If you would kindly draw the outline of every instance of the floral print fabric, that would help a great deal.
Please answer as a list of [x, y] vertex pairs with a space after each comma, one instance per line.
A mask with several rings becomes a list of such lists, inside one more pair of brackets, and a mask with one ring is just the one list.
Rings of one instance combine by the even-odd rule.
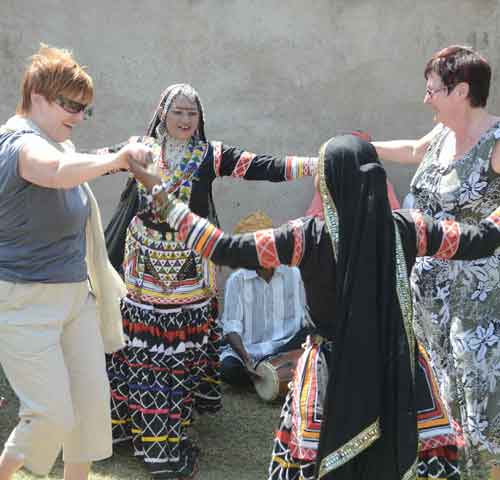
[[[497, 385], [500, 381], [500, 254], [487, 258], [471, 261], [449, 261], [428, 257], [418, 258], [412, 274], [412, 286], [414, 297], [414, 316], [417, 335], [429, 353], [438, 378], [441, 392], [457, 420], [461, 423], [466, 442], [464, 478], [469, 475], [476, 480], [487, 478], [491, 463], [500, 458], [500, 397]], [[476, 225], [500, 205], [500, 176], [491, 170], [490, 163], [493, 150], [500, 136], [500, 121], [483, 134], [478, 143], [461, 158], [450, 162], [440, 158], [441, 149], [450, 130], [443, 127], [430, 146], [412, 181], [411, 190], [416, 200], [415, 207], [439, 220], [449, 219]]]

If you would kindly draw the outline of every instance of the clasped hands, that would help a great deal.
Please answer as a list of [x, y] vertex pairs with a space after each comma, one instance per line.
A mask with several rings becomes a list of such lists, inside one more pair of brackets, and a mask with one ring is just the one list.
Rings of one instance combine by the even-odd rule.
[[[148, 191], [152, 190], [153, 186], [161, 184], [161, 178], [155, 173], [152, 150], [148, 147], [142, 144], [137, 143], [135, 144], [130, 144], [122, 148], [118, 154], [124, 153], [126, 155], [126, 159], [128, 169], [140, 183], [144, 185]], [[128, 147], [136, 147], [134, 148], [127, 148]], [[125, 148], [128, 150], [124, 152]]]

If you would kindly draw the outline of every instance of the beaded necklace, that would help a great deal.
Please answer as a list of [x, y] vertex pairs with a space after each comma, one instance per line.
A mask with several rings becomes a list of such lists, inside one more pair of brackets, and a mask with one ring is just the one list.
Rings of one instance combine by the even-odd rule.
[[161, 123], [157, 128], [157, 134], [159, 139], [161, 139], [161, 149], [158, 156], [156, 156], [160, 170], [160, 176], [163, 182], [168, 184], [167, 192], [172, 193], [177, 192], [178, 198], [185, 203], [189, 204], [192, 188], [192, 180], [196, 173], [204, 157], [208, 144], [192, 138], [185, 142], [174, 139], [166, 133], [164, 126]]

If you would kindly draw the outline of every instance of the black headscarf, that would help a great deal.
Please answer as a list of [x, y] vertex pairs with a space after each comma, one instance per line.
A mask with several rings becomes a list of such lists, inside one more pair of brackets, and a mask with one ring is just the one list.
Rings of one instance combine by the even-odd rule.
[[[139, 202], [136, 178], [130, 177], [121, 195], [119, 203], [111, 219], [104, 232], [109, 259], [115, 269], [121, 274], [127, 228], [130, 222], [137, 213]], [[161, 141], [158, 137], [158, 126], [165, 123], [165, 117], [171, 106], [173, 99], [178, 95], [184, 95], [194, 99], [200, 114], [198, 128], [194, 135], [195, 139], [206, 143], [204, 111], [198, 94], [194, 88], [188, 84], [172, 84], [162, 92], [160, 100], [146, 131], [146, 135]], [[219, 224], [216, 212], [211, 189], [210, 188], [208, 201], [209, 205], [209, 217], [214, 224]]]
[[396, 274], [397, 239], [386, 188], [386, 175], [373, 146], [354, 136], [345, 136], [332, 139], [325, 143], [320, 153], [320, 186], [325, 212], [325, 219], [336, 259], [335, 318], [328, 336], [334, 340], [317, 465], [318, 478], [341, 480], [391, 480], [413, 478], [417, 451], [416, 417], [412, 369], [414, 342], [408, 338], [398, 296], [397, 282], [406, 282], [406, 288], [409, 280]]
[[198, 128], [195, 134], [196, 138], [206, 143], [204, 110], [198, 93], [191, 85], [182, 83], [170, 85], [162, 92], [159, 103], [148, 126], [146, 133], [146, 136], [157, 137], [157, 128], [160, 123], [165, 123], [165, 117], [168, 112], [175, 97], [179, 95], [185, 95], [189, 98], [194, 100], [197, 106], [199, 113], [199, 123]]

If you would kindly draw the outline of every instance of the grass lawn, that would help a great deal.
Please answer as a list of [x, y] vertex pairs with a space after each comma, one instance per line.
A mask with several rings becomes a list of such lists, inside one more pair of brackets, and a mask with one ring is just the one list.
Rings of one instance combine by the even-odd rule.
[[[225, 386], [223, 386], [223, 410], [212, 416], [205, 415], [197, 418], [190, 430], [192, 436], [201, 448], [202, 453], [197, 480], [227, 480], [235, 478], [239, 480], [255, 480], [267, 478], [267, 470], [271, 455], [273, 433], [279, 418], [280, 404], [265, 404], [252, 392], [237, 392]], [[99, 480], [149, 479], [149, 475], [140, 462], [131, 456], [131, 451], [124, 447], [119, 447], [111, 459], [96, 463], [93, 467], [92, 479]], [[10, 431], [17, 422], [17, 402], [0, 369], [0, 394], [7, 398], [7, 405], [0, 410], [0, 446], [4, 443]], [[62, 464], [59, 460], [48, 479], [62, 479]], [[41, 478], [22, 472], [13, 477], [17, 480], [33, 480]]]

